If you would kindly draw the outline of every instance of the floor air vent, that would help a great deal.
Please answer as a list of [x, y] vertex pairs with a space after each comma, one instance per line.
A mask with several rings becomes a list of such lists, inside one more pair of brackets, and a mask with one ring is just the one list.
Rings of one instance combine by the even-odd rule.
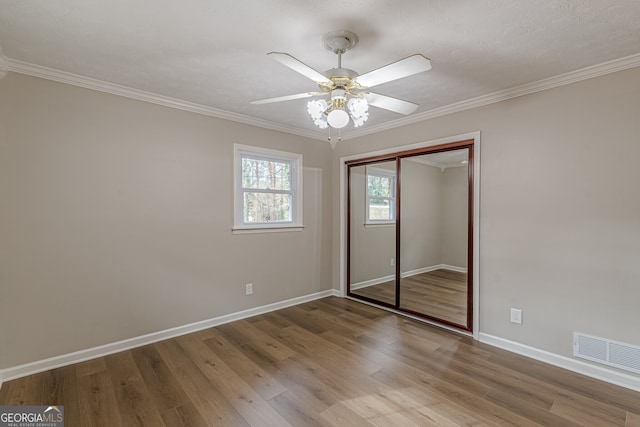
[[574, 333], [574, 356], [636, 373], [640, 373], [640, 347], [600, 338], [579, 333]]

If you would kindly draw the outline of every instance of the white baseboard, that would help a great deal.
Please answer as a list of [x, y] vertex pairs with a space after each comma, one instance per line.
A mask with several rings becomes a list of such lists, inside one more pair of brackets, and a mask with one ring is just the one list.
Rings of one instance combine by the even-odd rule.
[[391, 275], [387, 276], [376, 278], [361, 282], [355, 283], [351, 285], [351, 290], [355, 290], [376, 285], [379, 284], [395, 280], [395, 275]]
[[479, 341], [500, 348], [519, 354], [562, 368], [587, 376], [610, 383], [636, 391], [640, 391], [640, 376], [635, 376], [626, 374], [599, 366], [550, 352], [498, 337], [483, 333], [479, 333]]
[[[439, 264], [403, 272], [401, 273], [401, 277], [404, 278], [437, 270], [442, 269], [463, 273], [467, 273], [467, 268], [449, 265], [447, 264]], [[361, 282], [355, 283], [351, 285], [351, 290], [355, 290], [395, 280], [395, 274], [387, 276], [376, 278]]]
[[411, 270], [401, 273], [401, 277], [403, 278], [425, 273], [442, 269], [457, 272], [463, 273], [467, 273], [467, 268], [461, 267], [445, 264], [438, 264], [413, 270]]
[[440, 269], [442, 265], [440, 263], [439, 265], [435, 265], [407, 271], [401, 273], [401, 278], [411, 277], [412, 276], [429, 272], [434, 271]]
[[465, 267], [462, 267], [445, 264], [441, 264], [440, 267], [441, 269], [450, 270], [456, 272], [463, 273], [467, 273], [468, 271], [469, 270]]
[[340, 296], [340, 291], [333, 289], [245, 310], [238, 312], [153, 333], [66, 354], [0, 370], [0, 388], [4, 382], [60, 367], [73, 364], [142, 346], [156, 342], [228, 323], [296, 305], [331, 296]]

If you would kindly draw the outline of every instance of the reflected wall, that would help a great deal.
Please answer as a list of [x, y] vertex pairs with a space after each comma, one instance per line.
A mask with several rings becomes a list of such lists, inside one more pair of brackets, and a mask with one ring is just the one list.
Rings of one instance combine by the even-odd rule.
[[401, 192], [400, 261], [400, 307], [408, 311], [419, 313], [460, 325], [465, 325], [467, 320], [468, 215], [468, 153], [467, 149], [401, 158]]

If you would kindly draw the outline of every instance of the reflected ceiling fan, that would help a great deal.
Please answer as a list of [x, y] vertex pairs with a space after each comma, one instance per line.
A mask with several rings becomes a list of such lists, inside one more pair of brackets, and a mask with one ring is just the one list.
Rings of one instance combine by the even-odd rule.
[[320, 90], [260, 100], [252, 101], [251, 104], [264, 104], [313, 97], [319, 97], [308, 102], [307, 109], [316, 126], [322, 129], [331, 128], [341, 129], [348, 125], [351, 118], [355, 127], [361, 126], [368, 118], [368, 106], [370, 105], [406, 115], [411, 114], [418, 108], [418, 104], [371, 92], [367, 89], [375, 86], [432, 69], [430, 60], [422, 55], [416, 54], [361, 75], [355, 71], [347, 68], [342, 68], [342, 54], [354, 47], [358, 41], [357, 35], [350, 31], [341, 30], [328, 33], [322, 39], [324, 47], [338, 55], [338, 66], [322, 73], [315, 70], [288, 54], [273, 51], [267, 55], [295, 71], [316, 82]]

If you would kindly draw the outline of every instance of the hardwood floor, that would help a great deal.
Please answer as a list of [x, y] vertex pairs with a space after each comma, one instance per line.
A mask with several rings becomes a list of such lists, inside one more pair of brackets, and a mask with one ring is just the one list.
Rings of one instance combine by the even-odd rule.
[[[401, 279], [400, 306], [401, 308], [428, 315], [457, 324], [465, 325], [467, 321], [467, 274], [444, 269], [440, 269], [411, 276]], [[354, 290], [355, 294], [391, 304], [395, 304], [395, 281], [387, 282]]]
[[70, 366], [57, 369], [5, 383], [0, 391], [0, 405], [64, 405], [67, 426], [268, 426], [504, 426], [640, 426], [640, 394], [485, 345], [459, 335], [350, 300], [331, 297]]

